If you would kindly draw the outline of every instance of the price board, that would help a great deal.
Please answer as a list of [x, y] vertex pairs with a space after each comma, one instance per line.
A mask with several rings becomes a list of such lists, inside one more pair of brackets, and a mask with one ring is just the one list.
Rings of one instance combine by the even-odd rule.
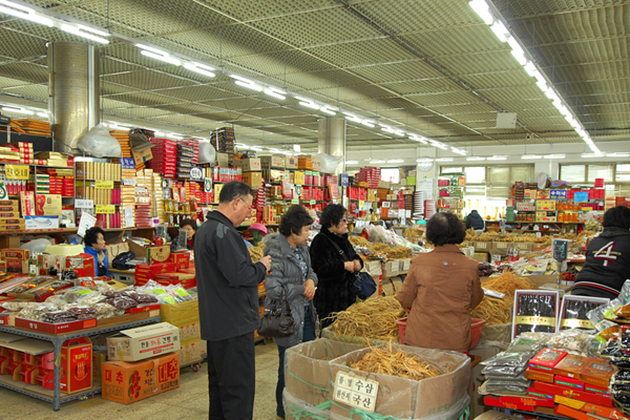
[[122, 170], [123, 169], [136, 169], [135, 162], [133, 158], [120, 158], [120, 162]]
[[30, 173], [29, 166], [25, 165], [16, 165], [6, 164], [5, 167], [5, 172], [7, 179], [11, 179], [28, 180]]
[[95, 183], [95, 188], [98, 189], [113, 189], [114, 187], [113, 181], [109, 181], [97, 180]]
[[75, 208], [80, 209], [93, 209], [94, 205], [93, 200], [81, 199], [75, 199]]
[[96, 214], [113, 214], [117, 211], [115, 205], [96, 205], [96, 209], [95, 210]]
[[333, 400], [358, 409], [372, 413], [374, 413], [376, 404], [379, 385], [377, 381], [359, 376], [349, 372], [338, 371], [335, 380], [333, 388]]

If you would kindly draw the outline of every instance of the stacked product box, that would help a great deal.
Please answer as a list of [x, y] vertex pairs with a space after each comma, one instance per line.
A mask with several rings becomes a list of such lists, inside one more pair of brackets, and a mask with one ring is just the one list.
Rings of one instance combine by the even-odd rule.
[[162, 320], [179, 328], [180, 348], [178, 352], [180, 365], [181, 366], [202, 360], [205, 350], [205, 342], [201, 340], [200, 332], [199, 317], [198, 300], [192, 300], [187, 302], [177, 303], [172, 305], [164, 304], [161, 305], [160, 315]]
[[175, 140], [152, 138], [150, 141], [156, 145], [152, 150], [153, 158], [151, 162], [151, 169], [156, 172], [162, 173], [165, 178], [175, 178], [177, 171], [177, 143]]
[[227, 154], [228, 165], [234, 161], [234, 149], [235, 139], [234, 128], [224, 127], [211, 132], [211, 143], [215, 148], [219, 152]]
[[194, 158], [194, 147], [186, 145], [180, 142], [181, 143], [177, 143], [177, 178], [182, 179], [190, 179], [190, 171], [194, 164], [193, 162]]

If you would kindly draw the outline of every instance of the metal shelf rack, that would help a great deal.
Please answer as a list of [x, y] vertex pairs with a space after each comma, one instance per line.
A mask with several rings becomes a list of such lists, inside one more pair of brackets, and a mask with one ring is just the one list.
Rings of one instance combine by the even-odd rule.
[[[59, 361], [62, 344], [67, 340], [80, 337], [99, 335], [105, 333], [118, 331], [160, 321], [160, 316], [155, 317], [146, 318], [126, 323], [99, 328], [99, 327], [58, 335], [35, 332], [31, 330], [13, 327], [4, 326], [0, 326], [0, 331], [46, 341], [52, 342], [54, 349], [55, 360]], [[61, 403], [63, 403], [100, 393], [101, 387], [97, 385], [85, 391], [61, 397], [60, 386], [60, 382], [61, 370], [59, 364], [55, 362], [54, 373], [54, 384], [53, 397], [47, 396], [43, 388], [41, 393], [32, 392], [33, 387], [13, 380], [0, 380], [0, 386], [41, 400], [53, 403], [53, 407], [54, 411], [59, 411]]]

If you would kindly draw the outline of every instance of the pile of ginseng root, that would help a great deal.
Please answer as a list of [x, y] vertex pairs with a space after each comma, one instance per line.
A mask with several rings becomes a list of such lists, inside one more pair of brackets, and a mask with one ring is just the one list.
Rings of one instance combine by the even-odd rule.
[[429, 362], [414, 354], [406, 353], [399, 349], [395, 353], [390, 344], [389, 348], [373, 348], [363, 356], [364, 357], [356, 362], [347, 363], [349, 367], [362, 371], [379, 374], [383, 374], [405, 378], [417, 381], [441, 375], [447, 372], [434, 364]]
[[507, 272], [497, 277], [490, 278], [482, 284], [482, 287], [501, 293], [505, 295], [504, 299], [485, 296], [480, 304], [470, 312], [472, 317], [486, 320], [487, 325], [496, 325], [507, 324], [512, 321], [512, 310], [515, 292], [516, 290], [525, 289], [537, 289], [538, 287], [530, 280], [525, 277], [518, 276], [511, 272]]
[[396, 320], [403, 318], [408, 315], [394, 296], [387, 297], [378, 297], [370, 298], [365, 301], [356, 303], [350, 306], [347, 310], [336, 313], [331, 316], [334, 320], [330, 328], [335, 334], [362, 338], [369, 342], [370, 339], [376, 339], [388, 341], [399, 341], [399, 332]]

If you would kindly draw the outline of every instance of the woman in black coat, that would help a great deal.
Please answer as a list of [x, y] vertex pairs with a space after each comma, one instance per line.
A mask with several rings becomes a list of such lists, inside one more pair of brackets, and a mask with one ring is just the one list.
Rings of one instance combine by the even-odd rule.
[[[340, 204], [330, 204], [323, 210], [320, 218], [321, 232], [313, 239], [310, 249], [312, 266], [319, 280], [317, 293], [315, 295], [314, 302], [322, 329], [331, 324], [333, 320], [327, 319], [332, 313], [345, 310], [356, 301], [356, 293], [354, 288], [355, 274], [363, 268], [363, 262], [356, 253], [348, 239], [348, 224], [346, 216], [346, 209]], [[342, 251], [342, 255], [334, 244]]]

